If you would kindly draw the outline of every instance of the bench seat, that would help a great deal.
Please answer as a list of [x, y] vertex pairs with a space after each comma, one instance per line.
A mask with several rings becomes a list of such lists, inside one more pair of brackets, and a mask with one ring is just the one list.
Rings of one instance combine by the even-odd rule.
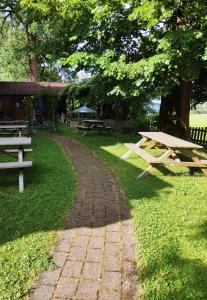
[[[3, 151], [6, 151], [4, 152], [11, 153], [18, 153], [19, 150], [17, 149], [8, 149]], [[32, 149], [31, 149], [27, 148], [29, 149], [24, 149], [23, 152], [26, 153], [31, 152], [34, 150]]]
[[137, 144], [129, 143], [125, 143], [124, 145], [130, 150], [134, 152], [140, 156], [142, 158], [149, 163], [159, 163], [159, 160], [152, 155], [146, 152], [137, 146], [135, 145]]
[[90, 131], [88, 130], [94, 129], [86, 126], [80, 126], [80, 125], [76, 127], [80, 130]]
[[0, 163], [0, 169], [20, 169], [30, 167], [32, 166], [32, 161], [25, 161], [21, 162], [7, 162], [3, 163], [5, 162]]

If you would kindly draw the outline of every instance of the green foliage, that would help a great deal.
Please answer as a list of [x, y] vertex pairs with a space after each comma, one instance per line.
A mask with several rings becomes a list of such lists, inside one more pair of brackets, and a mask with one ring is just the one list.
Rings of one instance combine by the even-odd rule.
[[24, 193], [18, 193], [18, 174], [12, 171], [5, 172], [1, 172], [0, 177], [1, 186], [0, 199], [0, 282], [0, 298], [6, 300], [11, 300], [19, 299], [26, 295], [37, 279], [39, 273], [54, 266], [49, 258], [49, 252], [57, 239], [58, 234], [64, 227], [64, 220], [73, 198], [75, 186], [74, 177], [72, 167], [59, 147], [53, 142], [44, 137], [33, 137], [33, 144], [32, 142], [33, 153], [28, 155], [28, 159], [33, 161], [33, 167], [27, 170], [25, 177], [26, 185]]
[[[88, 19], [85, 23], [83, 32], [81, 32], [81, 24], [77, 29], [74, 41], [74, 53], [63, 61], [77, 70], [80, 68], [85, 68], [97, 76], [107, 79], [112, 79], [117, 82], [112, 88], [110, 94], [126, 96], [128, 92], [132, 96], [141, 96], [146, 95], [150, 96], [165, 95], [169, 93], [175, 85], [179, 84], [181, 79], [194, 80], [198, 79], [202, 68], [206, 68], [206, 19], [207, 9], [205, 1], [164, 1], [150, 0], [138, 1], [132, 0], [127, 3], [121, 1], [92, 1], [84, 1], [93, 6], [93, 8], [88, 15]], [[85, 10], [85, 6], [79, 14], [81, 15]], [[142, 97], [136, 100], [140, 102]]]
[[12, 81], [15, 80], [24, 80], [28, 78], [28, 60], [26, 48], [26, 37], [23, 31], [19, 28], [12, 27], [8, 22], [4, 25], [5, 27], [3, 33], [0, 37], [0, 80]]

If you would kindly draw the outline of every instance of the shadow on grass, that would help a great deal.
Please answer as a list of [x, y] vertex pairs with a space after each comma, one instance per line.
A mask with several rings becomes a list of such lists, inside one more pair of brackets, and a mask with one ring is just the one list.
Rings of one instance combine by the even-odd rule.
[[[207, 277], [207, 266], [199, 261], [201, 260], [182, 258], [179, 248], [179, 244], [174, 241], [168, 241], [163, 249], [159, 249], [159, 254], [155, 258], [152, 263], [148, 263], [147, 267], [143, 268], [140, 274], [140, 278], [147, 288], [147, 292], [144, 299], [153, 299], [166, 300], [171, 299], [175, 300], [180, 299], [184, 300], [207, 299], [207, 291], [206, 287]], [[154, 284], [157, 280], [158, 284]]]

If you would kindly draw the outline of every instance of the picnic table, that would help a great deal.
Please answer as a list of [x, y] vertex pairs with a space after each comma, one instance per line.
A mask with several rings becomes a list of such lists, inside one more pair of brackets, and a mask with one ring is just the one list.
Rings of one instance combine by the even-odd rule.
[[[143, 137], [139, 142], [135, 144], [129, 143], [124, 144], [129, 150], [121, 157], [125, 160], [133, 153], [135, 153], [145, 160], [149, 165], [137, 178], [141, 178], [149, 174], [152, 169], [159, 166], [168, 167], [175, 167], [179, 166], [188, 167], [194, 167], [198, 168], [202, 171], [205, 176], [207, 176], [207, 158], [203, 157], [198, 154], [193, 152], [193, 150], [198, 150], [203, 148], [202, 146], [195, 144], [162, 132], [138, 132]], [[165, 150], [159, 157], [156, 157], [146, 151], [147, 149], [157, 148]], [[177, 156], [178, 152], [183, 154], [191, 159], [191, 161], [183, 161]], [[173, 160], [169, 160], [170, 156]]]
[[77, 129], [82, 132], [83, 135], [85, 135], [90, 131], [98, 131], [100, 133], [104, 131], [107, 132], [111, 132], [112, 128], [113, 127], [106, 127], [103, 120], [84, 120], [82, 125], [77, 126]]
[[8, 135], [12, 134], [16, 134], [20, 137], [22, 136], [22, 132], [27, 129], [27, 125], [25, 124], [16, 123], [12, 124], [11, 123], [5, 124], [6, 123], [2, 124], [0, 122], [0, 134], [3, 134], [1, 133]]
[[32, 151], [32, 149], [25, 149], [25, 146], [30, 145], [31, 145], [31, 138], [25, 137], [6, 137], [4, 138], [0, 138], [0, 152], [1, 154], [5, 154], [16, 158], [16, 156], [18, 160], [14, 162], [0, 162], [0, 170], [7, 169], [18, 169], [19, 171], [19, 191], [22, 192], [24, 191], [24, 169], [32, 166], [32, 161], [24, 161], [25, 154], [28, 152]]

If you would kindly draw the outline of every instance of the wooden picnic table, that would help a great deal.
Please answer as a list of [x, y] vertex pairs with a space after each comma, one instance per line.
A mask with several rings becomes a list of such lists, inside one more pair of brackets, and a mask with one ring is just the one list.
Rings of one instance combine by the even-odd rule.
[[0, 162], [0, 169], [18, 169], [19, 171], [19, 191], [22, 192], [24, 191], [24, 172], [23, 174], [24, 168], [32, 167], [32, 161], [24, 161], [24, 157], [26, 152], [30, 152], [32, 150], [30, 149], [25, 149], [25, 146], [30, 145], [31, 145], [31, 138], [25, 137], [8, 137], [4, 138], [0, 138], [0, 152], [1, 154], [5, 154], [13, 157], [17, 157], [14, 155], [17, 154], [17, 156], [18, 160], [14, 162]]
[[25, 124], [15, 123], [17, 124], [0, 124], [0, 135], [1, 133], [1, 132], [5, 134], [18, 134], [19, 137], [23, 136], [22, 135], [23, 130], [26, 130], [27, 129], [27, 125]]
[[[129, 149], [122, 157], [125, 161], [133, 152], [143, 158], [149, 165], [146, 170], [139, 175], [138, 178], [148, 175], [151, 170], [156, 167], [161, 166], [168, 167], [173, 166], [193, 167], [200, 168], [204, 175], [207, 176], [207, 158], [203, 157], [198, 154], [193, 152], [193, 150], [198, 150], [203, 148], [202, 146], [195, 144], [162, 132], [138, 132], [143, 137], [139, 142], [135, 144], [129, 143], [123, 144]], [[164, 150], [164, 152], [160, 157], [156, 157], [146, 151], [147, 149], [151, 149], [154, 148], [159, 148]], [[183, 161], [178, 157], [177, 153], [181, 153], [188, 157], [190, 157], [192, 161]], [[174, 160], [169, 160], [170, 156]]]
[[103, 120], [99, 120], [93, 119], [95, 120], [85, 120], [83, 121], [83, 125], [77, 126], [78, 130], [79, 130], [85, 135], [90, 131], [98, 131], [100, 134], [103, 131], [111, 132], [112, 127], [106, 127]]

